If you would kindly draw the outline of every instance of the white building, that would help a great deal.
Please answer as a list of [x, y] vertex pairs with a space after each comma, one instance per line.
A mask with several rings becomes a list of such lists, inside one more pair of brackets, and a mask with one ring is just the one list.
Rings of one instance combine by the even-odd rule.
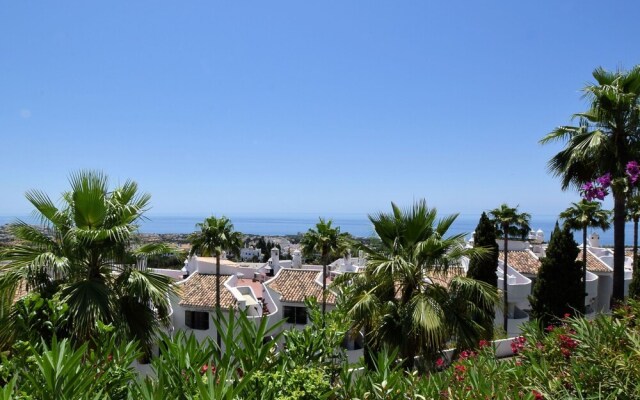
[[242, 248], [240, 251], [240, 259], [244, 261], [250, 261], [256, 259], [259, 261], [262, 260], [263, 255], [261, 249], [258, 249], [251, 247], [247, 248]]

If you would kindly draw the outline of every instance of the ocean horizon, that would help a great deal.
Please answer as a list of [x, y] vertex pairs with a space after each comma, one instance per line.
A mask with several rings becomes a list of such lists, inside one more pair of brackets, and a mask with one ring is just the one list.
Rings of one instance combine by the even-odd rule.
[[[246, 234], [269, 236], [276, 236], [293, 235], [306, 232], [309, 228], [313, 228], [318, 221], [318, 217], [314, 214], [293, 214], [263, 215], [229, 215], [235, 229]], [[139, 232], [148, 234], [152, 233], [161, 234], [184, 234], [194, 232], [196, 228], [196, 224], [204, 220], [205, 216], [184, 216], [150, 215], [139, 224]], [[342, 232], [347, 232], [356, 237], [370, 237], [374, 235], [373, 227], [365, 214], [336, 214], [325, 217], [333, 220], [333, 226], [339, 226]], [[468, 239], [478, 223], [479, 215], [471, 214], [460, 214], [450, 229], [449, 234], [465, 234]], [[540, 228], [544, 233], [547, 242], [558, 217], [550, 215], [533, 215], [531, 222], [531, 229], [536, 231]], [[613, 228], [605, 232], [590, 229], [589, 233], [598, 232], [602, 245], [613, 245]], [[0, 216], [0, 226], [14, 222], [18, 219], [34, 224], [38, 222], [27, 216], [16, 217], [8, 216]], [[625, 230], [625, 244], [631, 246], [633, 241], [633, 223], [627, 223]], [[582, 239], [582, 232], [574, 232], [576, 242], [581, 243]]]

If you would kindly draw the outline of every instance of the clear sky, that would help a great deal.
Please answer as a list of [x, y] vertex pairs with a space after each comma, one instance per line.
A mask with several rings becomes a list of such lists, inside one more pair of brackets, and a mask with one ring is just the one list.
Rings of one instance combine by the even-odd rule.
[[628, 68], [640, 62], [638, 50], [640, 2], [634, 1], [324, 1], [50, 1], [6, 0], [0, 9], [0, 215], [23, 215], [32, 210], [22, 195], [27, 189], [40, 188], [58, 199], [70, 172], [84, 167], [103, 170], [116, 182], [131, 178], [153, 196], [151, 214], [354, 213], [387, 210], [389, 201], [405, 204], [422, 197], [443, 212], [475, 213], [507, 202], [531, 213], [555, 214], [579, 198], [576, 193], [562, 193], [558, 181], [547, 173], [546, 162], [560, 147], [538, 145], [538, 139], [558, 125], [569, 123], [571, 114], [586, 108], [579, 94], [596, 66]]

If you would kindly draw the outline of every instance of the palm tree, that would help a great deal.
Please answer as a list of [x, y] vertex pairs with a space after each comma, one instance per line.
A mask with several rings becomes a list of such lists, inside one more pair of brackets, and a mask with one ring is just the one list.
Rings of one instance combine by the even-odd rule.
[[629, 288], [629, 296], [637, 299], [640, 295], [640, 272], [638, 272], [637, 262], [638, 252], [638, 227], [640, 219], [640, 195], [637, 193], [629, 199], [627, 203], [627, 219], [633, 221], [634, 238], [633, 241], [633, 268], [632, 281]]
[[[207, 218], [201, 223], [195, 225], [201, 231], [191, 234], [189, 238], [191, 245], [190, 256], [197, 255], [215, 257], [216, 261], [216, 314], [218, 319], [220, 319], [220, 263], [222, 252], [227, 250], [235, 254], [239, 255], [243, 242], [241, 233], [234, 230], [234, 226], [228, 218], [223, 216], [219, 218], [212, 216]], [[217, 343], [220, 348], [221, 340], [220, 332], [217, 332]]]
[[558, 141], [564, 141], [566, 147], [549, 160], [549, 169], [554, 175], [562, 177], [562, 189], [565, 190], [571, 186], [578, 187], [587, 182], [593, 181], [596, 177], [610, 172], [613, 180], [612, 190], [613, 194], [614, 260], [613, 299], [619, 301], [624, 299], [624, 249], [625, 243], [624, 232], [626, 207], [625, 168], [628, 162], [638, 159], [640, 135], [640, 66], [636, 66], [628, 72], [621, 70], [611, 72], [599, 67], [593, 73], [596, 83], [587, 85], [583, 90], [584, 96], [589, 102], [589, 110], [574, 114], [573, 118], [578, 118], [580, 122], [579, 126], [560, 126], [540, 140], [542, 144]]
[[572, 203], [572, 206], [568, 208], [559, 215], [564, 221], [564, 225], [573, 230], [582, 230], [583, 242], [582, 262], [583, 262], [583, 289], [586, 296], [587, 251], [587, 229], [590, 227], [602, 229], [603, 231], [607, 230], [610, 226], [609, 220], [611, 212], [607, 210], [602, 210], [600, 202], [582, 200], [578, 203]]
[[508, 281], [507, 277], [508, 259], [508, 244], [509, 236], [516, 237], [523, 239], [530, 230], [529, 223], [531, 216], [527, 213], [518, 213], [518, 205], [514, 208], [510, 207], [506, 204], [503, 204], [498, 208], [491, 210], [490, 213], [494, 219], [498, 236], [502, 235], [503, 241], [504, 258], [503, 271], [503, 305], [504, 309], [503, 314], [503, 329], [508, 332]]
[[326, 220], [320, 217], [314, 229], [310, 229], [304, 235], [300, 243], [303, 247], [303, 253], [305, 257], [309, 257], [319, 253], [323, 269], [322, 282], [323, 280], [322, 309], [323, 321], [326, 311], [326, 291], [327, 267], [331, 257], [337, 256], [345, 251], [349, 244], [349, 235], [346, 233], [341, 233], [339, 227], [332, 227], [332, 220]]
[[480, 254], [486, 254], [484, 249], [464, 249], [464, 234], [448, 236], [447, 232], [458, 215], [453, 215], [437, 220], [437, 210], [428, 208], [425, 201], [421, 200], [405, 211], [392, 203], [392, 212], [368, 216], [379, 239], [379, 249], [361, 245], [367, 256], [367, 264], [364, 272], [340, 275], [335, 281], [342, 292], [338, 305], [354, 322], [353, 329], [365, 331], [366, 356], [370, 359], [373, 351], [381, 350], [385, 345], [397, 346], [407, 366], [413, 365], [414, 357], [419, 354], [425, 356], [427, 361], [440, 351], [450, 338], [455, 338], [461, 349], [473, 347], [482, 335], [486, 320], [492, 318], [486, 311], [500, 301], [496, 289], [488, 283], [465, 277], [460, 266], [462, 256], [474, 257]]
[[[167, 322], [170, 310], [169, 295], [173, 291], [170, 278], [152, 272], [137, 264], [136, 260], [154, 254], [164, 254], [173, 250], [162, 244], [152, 244], [133, 248], [132, 239], [137, 230], [137, 222], [141, 220], [149, 205], [150, 195], [138, 192], [138, 185], [130, 180], [110, 191], [107, 176], [97, 171], [80, 171], [69, 176], [70, 191], [63, 193], [60, 208], [45, 193], [35, 190], [27, 192], [26, 198], [35, 208], [35, 212], [44, 229], [40, 229], [21, 221], [11, 224], [10, 231], [18, 240], [18, 244], [2, 250], [0, 260], [8, 262], [0, 270], [0, 291], [14, 291], [19, 284], [26, 284], [30, 290], [49, 296], [57, 292], [68, 307], [73, 338], [79, 342], [86, 342], [97, 337], [99, 323], [113, 324], [126, 340], [139, 340], [148, 355], [157, 329]], [[3, 332], [11, 336], [11, 327]]]

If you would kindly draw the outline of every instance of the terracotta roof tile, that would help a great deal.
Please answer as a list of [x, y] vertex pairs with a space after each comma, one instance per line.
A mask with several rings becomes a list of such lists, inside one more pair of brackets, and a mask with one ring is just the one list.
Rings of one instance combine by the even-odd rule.
[[429, 278], [435, 283], [441, 286], [448, 287], [454, 277], [461, 276], [465, 276], [466, 274], [464, 268], [460, 267], [450, 267], [446, 272], [430, 273]]
[[[303, 303], [307, 297], [315, 297], [318, 301], [322, 301], [322, 287], [316, 281], [321, 271], [314, 270], [294, 269], [281, 269], [275, 277], [267, 283], [270, 288], [281, 294], [281, 302]], [[329, 304], [335, 304], [335, 295], [329, 291], [326, 296], [326, 302]]]
[[15, 291], [13, 296], [12, 303], [15, 303], [24, 297], [30, 292], [27, 288], [26, 282], [23, 280], [21, 280]]
[[[192, 275], [180, 285], [180, 295], [181, 299], [179, 303], [181, 306], [212, 309], [215, 309], [216, 303], [216, 276], [211, 274], [201, 274], [196, 272]], [[224, 283], [232, 277], [228, 275], [221, 275], [220, 280], [221, 292], [220, 301], [222, 309], [228, 309], [233, 308], [236, 304], [235, 298], [229, 290], [224, 289]]]
[[[587, 270], [591, 272], [611, 272], [611, 269], [602, 261], [596, 256], [588, 250], [587, 253]], [[577, 260], [582, 262], [582, 248], [578, 255]]]
[[[508, 251], [508, 265], [518, 272], [524, 274], [533, 275], [537, 275], [539, 269], [541, 264], [539, 259], [532, 253], [528, 251], [524, 250], [519, 250], [517, 251]], [[504, 252], [500, 250], [499, 255], [499, 259], [504, 262]]]

